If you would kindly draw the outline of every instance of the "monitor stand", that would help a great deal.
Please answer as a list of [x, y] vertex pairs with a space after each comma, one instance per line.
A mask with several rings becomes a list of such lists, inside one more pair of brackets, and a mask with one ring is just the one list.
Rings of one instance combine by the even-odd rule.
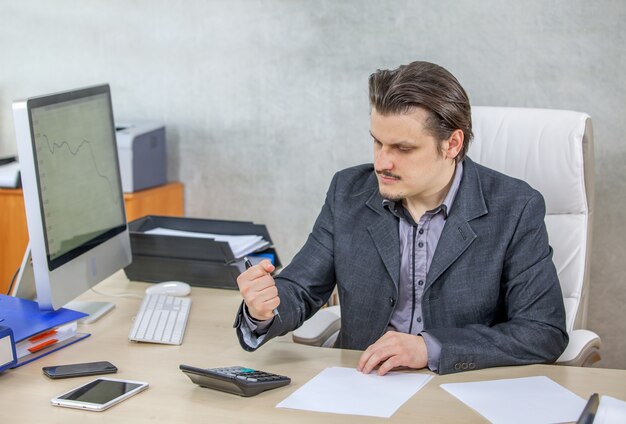
[[77, 322], [81, 324], [90, 324], [98, 320], [110, 311], [115, 308], [115, 304], [111, 302], [91, 301], [81, 301], [75, 300], [64, 305], [65, 308], [89, 314]]
[[[30, 244], [28, 244], [25, 252], [24, 257], [13, 288], [10, 293], [12, 296], [36, 301], [36, 287], [31, 255]], [[110, 302], [88, 301], [80, 301], [74, 300], [63, 306], [66, 308], [89, 314], [77, 322], [81, 324], [90, 324], [96, 321], [114, 308], [114, 304]]]

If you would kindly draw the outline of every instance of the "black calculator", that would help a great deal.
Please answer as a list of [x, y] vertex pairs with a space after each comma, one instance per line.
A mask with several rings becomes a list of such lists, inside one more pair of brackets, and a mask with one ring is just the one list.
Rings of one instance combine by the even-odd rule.
[[274, 374], [240, 366], [234, 366], [219, 368], [211, 368], [205, 369], [181, 364], [179, 368], [196, 384], [203, 387], [214, 389], [246, 397], [253, 396], [265, 391], [288, 385], [292, 380], [288, 377]]

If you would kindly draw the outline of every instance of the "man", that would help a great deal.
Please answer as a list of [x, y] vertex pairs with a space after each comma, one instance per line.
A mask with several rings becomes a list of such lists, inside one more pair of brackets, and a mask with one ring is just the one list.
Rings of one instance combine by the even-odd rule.
[[[337, 285], [343, 319], [336, 347], [364, 350], [356, 368], [366, 374], [378, 367], [379, 376], [396, 367], [428, 368], [441, 374], [488, 367], [556, 361], [567, 345], [564, 305], [544, 222], [545, 206], [542, 196], [525, 183], [474, 163], [466, 154], [472, 135], [469, 98], [455, 77], [441, 67], [427, 62], [414, 62], [394, 70], [382, 70], [370, 75], [371, 133], [374, 144], [374, 163], [346, 169], [334, 175], [324, 206], [305, 245], [275, 280], [271, 277], [274, 268], [267, 260], [241, 274], [237, 281], [244, 300], [235, 324], [243, 349], [254, 350], [268, 340], [298, 327], [324, 304]], [[273, 317], [277, 307], [281, 318]]]

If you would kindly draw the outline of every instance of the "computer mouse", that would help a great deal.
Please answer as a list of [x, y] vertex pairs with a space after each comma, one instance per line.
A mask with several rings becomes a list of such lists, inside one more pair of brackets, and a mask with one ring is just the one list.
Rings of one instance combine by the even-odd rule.
[[191, 289], [189, 284], [183, 282], [177, 281], [166, 281], [154, 285], [146, 289], [146, 294], [161, 294], [173, 296], [186, 296], [190, 294]]

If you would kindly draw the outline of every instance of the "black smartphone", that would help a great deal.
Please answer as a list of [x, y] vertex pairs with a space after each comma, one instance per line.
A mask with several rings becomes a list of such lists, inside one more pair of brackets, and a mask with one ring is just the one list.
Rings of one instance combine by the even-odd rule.
[[115, 373], [118, 371], [117, 367], [107, 361], [98, 361], [100, 362], [95, 362], [72, 364], [43, 367], [42, 369], [44, 374], [49, 378], [56, 379], [82, 376]]

